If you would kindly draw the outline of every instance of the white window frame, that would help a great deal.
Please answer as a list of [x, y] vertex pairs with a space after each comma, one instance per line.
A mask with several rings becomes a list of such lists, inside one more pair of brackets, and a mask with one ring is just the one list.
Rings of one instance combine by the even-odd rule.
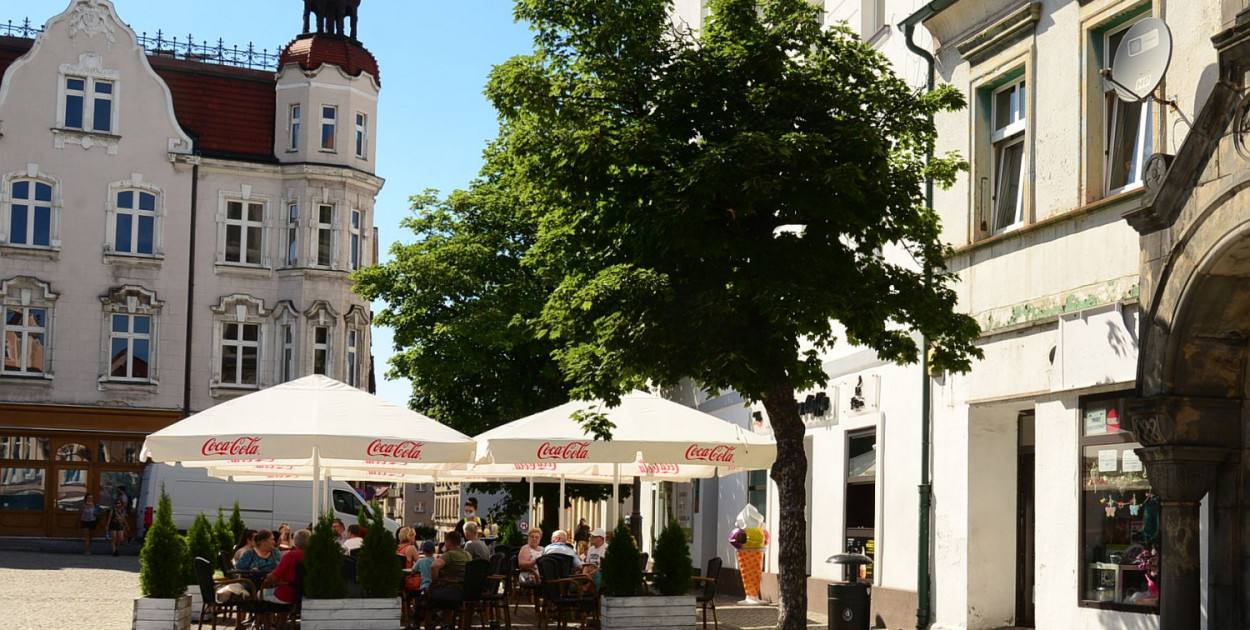
[[[160, 312], [165, 304], [157, 299], [156, 293], [135, 285], [125, 285], [114, 290], [100, 299], [104, 309], [102, 343], [102, 368], [99, 383], [103, 389], [110, 383], [126, 385], [143, 384], [158, 385], [159, 363]], [[133, 347], [134, 340], [148, 339], [148, 374], [146, 378], [133, 376], [133, 370], [128, 367], [126, 376], [112, 376], [112, 348], [114, 339], [126, 339], [128, 347]], [[126, 332], [113, 332], [113, 315], [130, 317]], [[134, 319], [137, 315], [149, 318], [148, 334], [134, 332]]]
[[274, 310], [273, 320], [274, 364], [274, 383], [278, 384], [291, 381], [299, 377], [298, 330], [298, 314], [290, 301], [282, 301]]
[[[325, 325], [312, 326], [312, 365], [311, 374], [318, 374], [329, 376], [331, 361], [331, 357], [332, 327]], [[323, 368], [322, 371], [318, 371], [318, 354], [323, 352], [324, 356], [321, 362]], [[318, 333], [323, 332], [325, 336], [324, 341], [318, 340]]]
[[[108, 379], [114, 381], [148, 381], [152, 375], [152, 360], [155, 355], [154, 317], [144, 314], [110, 313], [106, 323], [109, 335], [110, 359], [108, 370]], [[148, 376], [134, 376], [134, 348], [136, 343], [146, 341], [148, 345]], [[116, 341], [122, 341], [126, 343], [128, 357], [124, 376], [113, 374], [112, 363], [113, 354], [112, 349]], [[118, 318], [126, 319], [127, 323], [127, 331], [118, 331], [114, 329]], [[136, 324], [140, 319], [147, 320], [147, 333], [136, 331]]]
[[[73, 132], [105, 136], [121, 136], [120, 117], [122, 84], [120, 71], [102, 67], [102, 56], [97, 52], [80, 53], [78, 64], [62, 63], [59, 69], [57, 99], [57, 128]], [[80, 127], [68, 127], [66, 117], [68, 110], [67, 98], [70, 92], [67, 82], [70, 78], [83, 80], [84, 87], [80, 94], [83, 99], [82, 124]], [[110, 101], [110, 112], [107, 131], [96, 129], [95, 112], [95, 103], [97, 99]], [[110, 94], [97, 96], [96, 86], [97, 82], [112, 84]], [[110, 153], [116, 152], [111, 146]]]
[[[313, 241], [311, 245], [313, 252], [312, 266], [320, 268], [335, 268], [335, 228], [334, 223], [337, 210], [335, 204], [319, 203], [316, 207], [316, 215], [312, 218], [314, 222], [313, 229]], [[330, 213], [329, 221], [324, 221], [322, 213], [324, 209], [329, 209]], [[323, 246], [322, 239], [323, 234], [327, 239], [324, 252], [326, 262], [322, 263]]]
[[358, 209], [352, 209], [349, 227], [349, 266], [352, 271], [359, 270], [362, 266], [361, 262], [363, 253], [362, 249], [363, 245], [361, 226], [363, 222], [363, 212]]
[[[3, 364], [0, 368], [0, 375], [12, 377], [42, 377], [48, 372], [51, 323], [51, 310], [45, 306], [0, 304], [0, 343], [3, 347]], [[38, 371], [29, 369], [30, 353], [39, 351], [32, 347], [32, 336], [41, 336], [43, 340], [35, 342], [42, 345], [42, 354]], [[43, 326], [30, 324], [31, 311], [42, 312]], [[9, 311], [20, 313], [18, 323], [9, 324]], [[9, 365], [12, 360], [18, 369], [10, 369]]]
[[[244, 294], [234, 294], [222, 298], [212, 309], [215, 315], [213, 334], [213, 360], [211, 388], [215, 395], [219, 389], [234, 390], [253, 390], [265, 387], [269, 383], [265, 373], [267, 364], [268, 320], [272, 312], [265, 309], [263, 300]], [[256, 348], [256, 383], [239, 383], [243, 364], [243, 348]], [[226, 345], [233, 345], [238, 349], [234, 372], [229, 381], [223, 371], [223, 363]], [[256, 326], [256, 341], [244, 340], [243, 326]], [[226, 333], [229, 325], [239, 325], [235, 338], [228, 339]]]
[[291, 201], [286, 204], [286, 223], [283, 253], [283, 262], [285, 267], [299, 267], [299, 249], [300, 213], [298, 201]]
[[346, 383], [353, 387], [360, 387], [359, 343], [363, 336], [358, 329], [349, 327], [346, 331], [345, 356], [345, 365]]
[[861, 0], [861, 39], [866, 42], [871, 42], [876, 35], [886, 26], [885, 18], [886, 6], [885, 0]]
[[[7, 313], [5, 309], [35, 309], [45, 311], [43, 333], [43, 364], [41, 373], [33, 372], [26, 369], [26, 360], [21, 361], [22, 369], [10, 371], [0, 365], [0, 377], [12, 377], [25, 379], [52, 379], [52, 361], [53, 345], [52, 334], [56, 299], [60, 296], [51, 292], [48, 284], [32, 277], [20, 276], [0, 281], [0, 343], [4, 347], [3, 353], [8, 351], [6, 342], [11, 328], [7, 324]], [[28, 335], [37, 328], [22, 325], [17, 333]], [[24, 358], [29, 351], [23, 342], [21, 353]], [[9, 360], [7, 354], [3, 360]]]
[[[996, 235], [1021, 227], [1024, 223], [1024, 175], [1028, 169], [1028, 151], [1025, 143], [1027, 128], [1028, 111], [1027, 100], [1028, 92], [1025, 77], [1019, 77], [996, 89], [990, 94], [990, 113], [992, 174], [991, 181], [992, 188], [991, 205], [992, 234]], [[1016, 175], [1015, 213], [1012, 221], [1000, 226], [1000, 199], [1010, 182], [1002, 178], [1011, 149], [1018, 145], [1021, 156], [1019, 171]], [[1008, 123], [998, 129], [1000, 112], [999, 107], [999, 96], [1008, 92], [1012, 93], [1009, 97]]]
[[355, 157], [362, 159], [367, 159], [368, 143], [368, 115], [363, 112], [356, 112], [355, 119]]
[[[1113, 84], [1104, 79], [1103, 118], [1104, 129], [1103, 162], [1103, 191], [1109, 196], [1142, 188], [1145, 163], [1153, 151], [1153, 109], [1150, 97], [1136, 103], [1121, 101]], [[1114, 171], [1112, 164], [1119, 157], [1117, 150], [1121, 144], [1116, 136], [1120, 117], [1126, 114], [1130, 108], [1138, 108], [1138, 120], [1134, 132], [1133, 155], [1129, 158], [1125, 184], [1113, 186], [1112, 179]], [[1110, 66], [1114, 59], [1115, 51], [1111, 44], [1112, 39], [1123, 34], [1136, 23], [1150, 15], [1147, 11], [1139, 17], [1107, 30], [1101, 35], [1101, 43], [1105, 65]]]
[[[26, 171], [6, 173], [1, 181], [3, 188], [0, 193], [0, 244], [24, 249], [59, 250], [61, 245], [59, 232], [62, 201], [60, 184], [58, 180], [38, 172], [38, 165], [31, 164]], [[17, 200], [13, 197], [13, 185], [22, 181], [29, 182], [29, 198], [20, 200], [28, 209], [26, 229], [26, 243], [13, 243], [11, 231], [13, 206]], [[49, 245], [38, 245], [33, 242], [35, 208], [47, 208], [49, 212]], [[46, 204], [35, 199], [37, 185], [46, 185], [51, 187], [51, 202]]]
[[[230, 322], [222, 322], [221, 333], [218, 338], [222, 359], [218, 367], [221, 385], [230, 387], [251, 388], [259, 388], [261, 381], [261, 324], [254, 322]], [[251, 349], [255, 355], [255, 365], [253, 371], [255, 382], [244, 382], [244, 353]], [[227, 372], [224, 364], [227, 348], [233, 348], [236, 358], [232, 375]], [[254, 339], [247, 339], [247, 330], [254, 330]]]
[[302, 124], [302, 103], [292, 103], [289, 108], [289, 121], [288, 130], [289, 136], [288, 151], [294, 152], [300, 150], [300, 136]]
[[333, 153], [337, 153], [337, 119], [338, 107], [334, 105], [321, 104], [320, 109], [321, 133], [319, 139], [319, 151], [324, 152]]
[[[265, 197], [250, 194], [250, 186], [245, 186], [243, 195], [223, 192], [219, 194], [217, 264], [234, 267], [271, 268], [271, 261], [267, 245], [269, 234], [270, 200]], [[245, 262], [227, 260], [229, 226], [236, 226], [240, 228], [240, 256]], [[248, 227], [259, 228], [259, 261], [254, 263], [247, 260], [246, 254], [248, 241], [247, 231]], [[248, 220], [248, 208], [255, 205], [261, 206], [261, 221]], [[239, 219], [229, 219], [230, 205], [235, 203], [241, 204], [242, 211]]]
[[[141, 174], [135, 173], [129, 180], [114, 182], [109, 185], [109, 191], [105, 206], [106, 218], [106, 231], [104, 248], [105, 254], [141, 258], [164, 258], [163, 226], [165, 215], [165, 202], [163, 190], [149, 183]], [[137, 240], [140, 211], [137, 209], [123, 209], [118, 206], [118, 196], [125, 191], [134, 191], [136, 207], [141, 193], [154, 196], [153, 227], [153, 252], [149, 254], [132, 251], [120, 251], [116, 249], [117, 226], [119, 214], [132, 214], [132, 248], [137, 247]]]

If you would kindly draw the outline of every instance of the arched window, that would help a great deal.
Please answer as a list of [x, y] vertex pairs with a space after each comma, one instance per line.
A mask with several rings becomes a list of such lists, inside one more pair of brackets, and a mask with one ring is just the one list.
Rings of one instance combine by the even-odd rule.
[[116, 198], [116, 222], [114, 240], [114, 252], [125, 253], [150, 255], [154, 253], [157, 196], [152, 193], [138, 190], [128, 189], [117, 192]]
[[48, 182], [31, 178], [12, 179], [8, 186], [7, 220], [6, 224], [7, 234], [6, 242], [10, 245], [37, 247], [52, 247], [54, 238], [54, 186]]

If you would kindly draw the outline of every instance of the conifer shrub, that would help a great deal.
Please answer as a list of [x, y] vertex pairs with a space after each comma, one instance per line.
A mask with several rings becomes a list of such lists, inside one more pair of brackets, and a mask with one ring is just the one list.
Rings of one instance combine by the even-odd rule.
[[231, 551], [234, 549], [238, 537], [233, 535], [230, 528], [225, 519], [223, 509], [219, 506], [217, 518], [212, 528], [213, 536], [219, 549]]
[[520, 533], [515, 521], [507, 521], [500, 529], [500, 544], [513, 548], [518, 548], [526, 544], [526, 538]]
[[233, 505], [232, 511], [230, 516], [229, 527], [231, 533], [234, 541], [238, 541], [246, 529], [246, 524], [241, 516], [239, 502], [236, 500]]
[[172, 504], [162, 484], [158, 506], [154, 521], [146, 533], [144, 545], [140, 553], [140, 581], [141, 591], [144, 597], [164, 599], [176, 599], [185, 595], [188, 583], [185, 577], [188, 551], [185, 539], [179, 534], [172, 518]]
[[670, 520], [655, 543], [653, 569], [655, 576], [653, 587], [661, 596], [676, 596], [688, 594], [692, 583], [693, 570], [685, 531], [675, 519]]
[[381, 506], [376, 500], [371, 505], [373, 516], [369, 517], [362, 508], [357, 518], [360, 526], [366, 530], [357, 560], [357, 580], [366, 598], [392, 598], [397, 597], [403, 573], [402, 566], [397, 560], [396, 552], [397, 544], [395, 537], [385, 528]]
[[616, 597], [632, 597], [644, 594], [641, 555], [634, 541], [632, 533], [623, 519], [619, 520], [602, 562], [602, 575], [601, 579], [602, 589], [606, 595]]
[[194, 570], [194, 558], [199, 557], [206, 559], [215, 567], [217, 563], [218, 545], [212, 534], [212, 526], [205, 515], [201, 512], [195, 519], [187, 534], [187, 539], [189, 550], [187, 565], [187, 584], [195, 584], [197, 580]]
[[309, 542], [304, 552], [303, 563], [305, 567], [304, 595], [312, 599], [333, 599], [346, 597], [346, 586], [342, 574], [343, 557], [341, 548], [333, 531], [332, 525], [334, 517], [332, 512], [327, 512], [319, 518]]

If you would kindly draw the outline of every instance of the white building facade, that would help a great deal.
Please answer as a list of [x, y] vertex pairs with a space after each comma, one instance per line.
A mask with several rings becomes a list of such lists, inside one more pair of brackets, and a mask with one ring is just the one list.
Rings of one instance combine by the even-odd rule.
[[139, 41], [107, 0], [76, 0], [37, 31], [21, 29], [0, 37], [0, 297], [4, 310], [5, 361], [0, 386], [0, 535], [79, 536], [76, 511], [86, 493], [110, 496], [115, 485], [127, 485], [135, 497], [142, 464], [136, 460], [144, 436], [186, 415], [261, 388], [317, 372], [366, 389], [371, 379], [370, 305], [351, 291], [350, 272], [377, 260], [372, 206], [383, 181], [374, 174], [377, 99], [380, 87], [376, 60], [356, 41], [325, 35], [300, 35], [278, 56], [247, 58], [242, 67], [201, 50], [180, 50], [166, 42]]

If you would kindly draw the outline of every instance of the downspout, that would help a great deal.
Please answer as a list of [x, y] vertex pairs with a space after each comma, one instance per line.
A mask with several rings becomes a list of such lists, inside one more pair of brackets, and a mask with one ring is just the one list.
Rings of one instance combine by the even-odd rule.
[[191, 378], [193, 361], [192, 357], [194, 326], [194, 312], [196, 246], [199, 173], [200, 167], [198, 153], [192, 163], [192, 175], [190, 209], [190, 221], [188, 259], [188, 273], [184, 360], [184, 375], [183, 412], [185, 416], [191, 415], [192, 382]]
[[[916, 630], [925, 630], [930, 626], [932, 574], [930, 560], [932, 486], [930, 476], [931, 426], [931, 378], [929, 373], [928, 340], [922, 336], [921, 345], [921, 367], [922, 371], [921, 394], [922, 398], [920, 483], [918, 487], [919, 497], [917, 597]], [[933, 0], [908, 17], [899, 26], [903, 29], [906, 47], [924, 60], [927, 66], [927, 93], [935, 89], [935, 59], [930, 52], [918, 46], [914, 41], [915, 26], [952, 4], [957, 0]], [[932, 209], [934, 200], [934, 186], [932, 178], [927, 178], [925, 185], [926, 205]], [[933, 160], [933, 148], [929, 147], [926, 157], [926, 165]], [[931, 270], [926, 264], [925, 272], [926, 284], [931, 275]], [[931, 115], [928, 122], [934, 123]]]

